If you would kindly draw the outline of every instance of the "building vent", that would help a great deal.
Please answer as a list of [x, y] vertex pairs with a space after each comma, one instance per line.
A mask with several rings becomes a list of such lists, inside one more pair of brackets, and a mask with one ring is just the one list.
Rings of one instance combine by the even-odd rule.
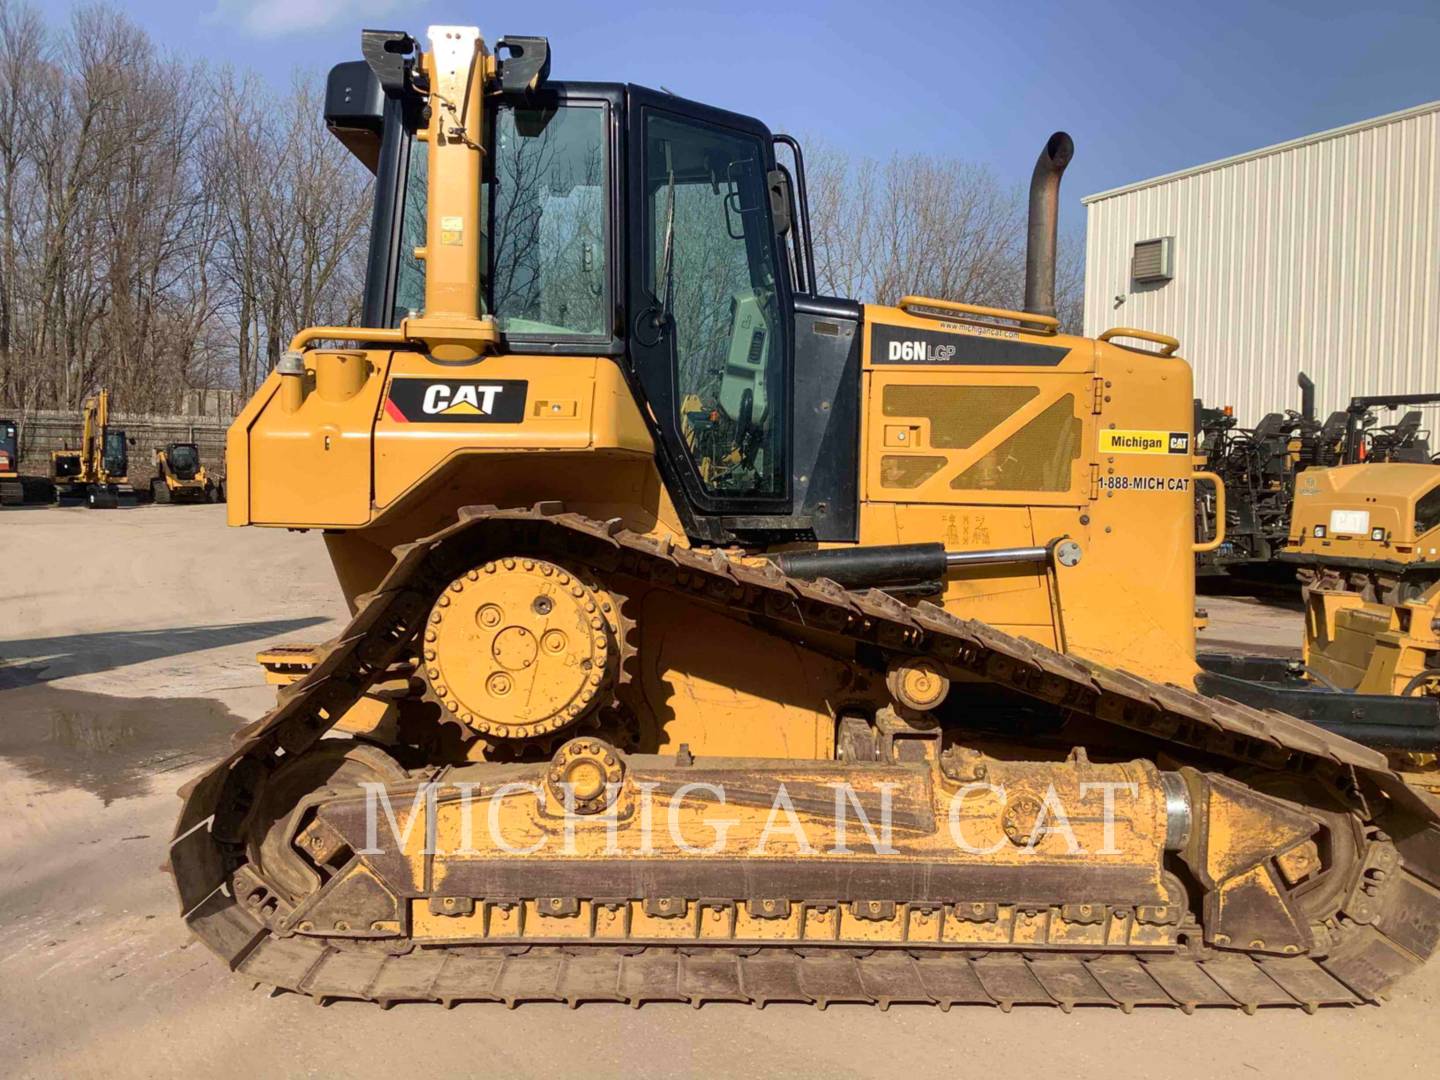
[[1134, 246], [1132, 261], [1132, 279], [1138, 283], [1160, 282], [1172, 280], [1173, 276], [1173, 236], [1137, 242]]

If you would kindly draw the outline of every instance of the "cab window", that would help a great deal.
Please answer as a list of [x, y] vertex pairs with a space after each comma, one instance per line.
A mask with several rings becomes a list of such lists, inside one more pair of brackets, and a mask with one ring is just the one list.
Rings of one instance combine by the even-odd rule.
[[192, 474], [199, 467], [198, 452], [194, 445], [178, 444], [171, 449], [168, 455], [168, 459], [171, 466], [177, 474], [188, 472]]
[[401, 232], [395, 280], [395, 295], [390, 326], [398, 326], [404, 318], [424, 314], [425, 290], [425, 264], [415, 253], [417, 248], [423, 248], [426, 243], [428, 184], [428, 155], [425, 143], [411, 141], [401, 202]]
[[[532, 108], [499, 107], [494, 116], [493, 173], [483, 195], [487, 237], [486, 308], [506, 335], [547, 339], [608, 338], [609, 282], [606, 257], [607, 225], [604, 196], [608, 166], [605, 138], [605, 107], [595, 103]], [[415, 253], [427, 240], [428, 154], [424, 142], [411, 141], [401, 197], [401, 231], [391, 325], [424, 313], [426, 267]]]
[[1415, 518], [1415, 535], [1417, 539], [1422, 535], [1440, 524], [1440, 484], [1431, 490], [1417, 500]]
[[608, 338], [610, 330], [606, 244], [606, 109], [597, 103], [531, 108], [500, 107], [495, 118], [493, 178], [488, 194], [491, 311], [503, 333], [518, 337], [565, 338]]
[[127, 438], [124, 430], [106, 430], [104, 434], [102, 453], [102, 465], [106, 473], [114, 477], [124, 476], [128, 471], [128, 457]]

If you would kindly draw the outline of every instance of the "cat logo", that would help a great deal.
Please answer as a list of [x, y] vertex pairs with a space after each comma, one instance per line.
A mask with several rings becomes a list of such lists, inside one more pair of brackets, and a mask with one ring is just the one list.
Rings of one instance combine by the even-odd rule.
[[455, 387], [442, 383], [432, 383], [426, 389], [422, 402], [422, 409], [427, 416], [443, 414], [479, 414], [487, 416], [493, 414], [495, 399], [502, 387], [492, 384], [466, 384]]
[[523, 419], [528, 383], [524, 380], [463, 380], [398, 377], [392, 382], [385, 405], [387, 417], [397, 422], [452, 423], [520, 423]]

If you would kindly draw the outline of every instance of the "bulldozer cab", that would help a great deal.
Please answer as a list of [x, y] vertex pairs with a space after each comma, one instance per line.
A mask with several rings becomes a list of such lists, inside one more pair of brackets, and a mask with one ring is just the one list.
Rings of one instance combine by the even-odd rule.
[[[524, 40], [531, 72], [549, 60], [541, 39], [510, 39], [499, 42], [501, 89], [483, 126], [488, 138], [484, 184], [483, 310], [496, 321], [503, 352], [627, 357], [636, 395], [648, 403], [659, 466], [691, 537], [711, 541], [789, 536], [855, 541], [859, 304], [813, 297], [806, 242], [808, 215], [798, 146], [751, 118], [636, 86], [556, 81], [518, 85], [516, 40]], [[422, 117], [397, 59], [378, 66], [342, 63], [330, 76], [326, 118], [333, 132], [376, 172], [376, 200], [364, 308], [365, 324], [390, 327], [424, 314], [426, 263], [413, 255], [427, 237], [428, 156], [415, 134]], [[796, 416], [793, 393], [817, 394], [808, 415]], [[776, 142], [792, 146], [794, 172], [777, 163]], [[430, 402], [446, 410], [466, 405], [445, 393]]]

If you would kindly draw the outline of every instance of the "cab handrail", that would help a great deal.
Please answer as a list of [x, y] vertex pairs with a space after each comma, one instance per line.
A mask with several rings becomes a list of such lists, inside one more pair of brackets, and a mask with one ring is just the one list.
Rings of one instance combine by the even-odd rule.
[[[943, 312], [983, 318], [1011, 321], [1041, 328], [1042, 332], [1053, 334], [1057, 332], [1060, 324], [1058, 319], [1054, 317], [1005, 309], [912, 295], [908, 295], [901, 298], [897, 306], [908, 314], [924, 317], [944, 317]], [[934, 309], [942, 315], [932, 316], [932, 312], [911, 310], [924, 307]]]
[[1098, 340], [1108, 342], [1117, 337], [1133, 338], [1161, 345], [1162, 348], [1158, 355], [1165, 357], [1173, 355], [1180, 345], [1180, 340], [1174, 337], [1156, 332], [1129, 327], [1115, 327], [1100, 334]]

